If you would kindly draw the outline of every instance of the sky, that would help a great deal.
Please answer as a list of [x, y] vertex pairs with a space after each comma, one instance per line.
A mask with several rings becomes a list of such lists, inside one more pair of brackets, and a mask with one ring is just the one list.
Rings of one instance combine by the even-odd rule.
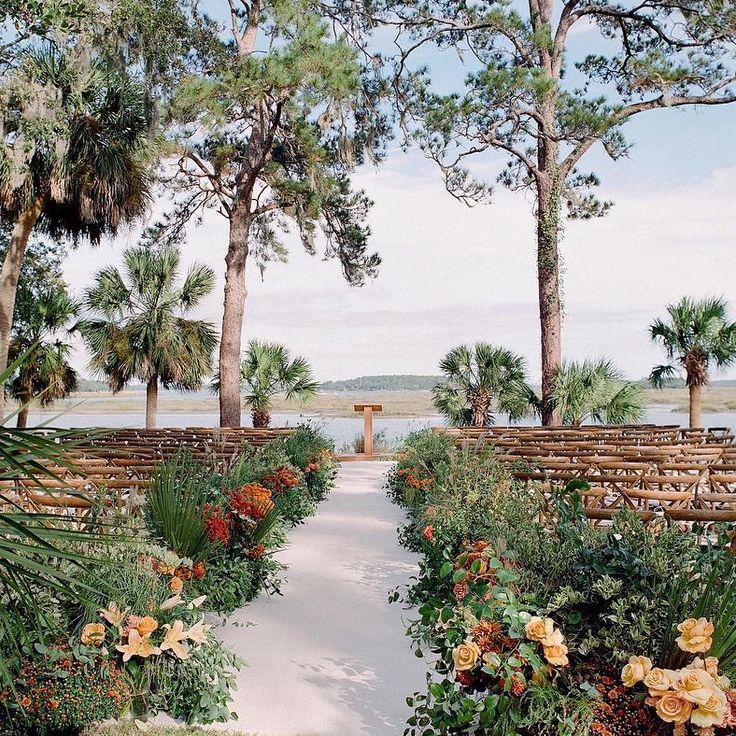
[[[250, 269], [243, 337], [279, 340], [311, 361], [319, 379], [328, 380], [382, 373], [437, 373], [437, 362], [448, 349], [460, 343], [481, 340], [509, 347], [526, 357], [531, 380], [540, 378], [539, 339], [531, 195], [496, 189], [492, 204], [467, 208], [446, 193], [435, 165], [415, 150], [405, 153], [396, 147], [378, 170], [368, 165], [357, 172], [354, 180], [376, 202], [370, 214], [371, 245], [384, 259], [378, 277], [361, 288], [349, 287], [342, 279], [338, 263], [311, 258], [294, 241], [288, 264], [271, 264], [262, 281], [256, 268]], [[613, 163], [598, 149], [584, 158], [584, 170], [594, 170], [601, 178], [600, 196], [615, 201], [614, 209], [601, 220], [567, 223], [562, 244], [564, 305], [563, 352], [567, 360], [608, 355], [630, 378], [640, 378], [664, 358], [646, 335], [649, 322], [680, 296], [723, 295], [736, 316], [736, 105], [719, 108], [656, 111], [631, 120], [624, 130], [634, 145], [627, 159]], [[222, 311], [222, 281], [227, 238], [226, 220], [210, 212], [199, 227], [191, 226], [182, 258], [185, 266], [197, 260], [211, 265], [219, 276], [217, 286], [195, 314], [219, 324]], [[80, 292], [101, 266], [118, 262], [123, 249], [138, 240], [135, 228], [94, 249], [85, 245], [70, 253], [64, 271], [73, 291]], [[78, 347], [73, 363], [86, 374], [86, 356]], [[444, 58], [437, 56], [432, 65], [443, 75]], [[500, 165], [502, 159], [482, 165]]]

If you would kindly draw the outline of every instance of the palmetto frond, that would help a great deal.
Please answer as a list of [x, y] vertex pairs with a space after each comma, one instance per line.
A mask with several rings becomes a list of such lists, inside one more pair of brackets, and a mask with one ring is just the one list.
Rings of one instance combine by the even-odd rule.
[[[74, 520], [62, 516], [28, 513], [19, 508], [11, 512], [0, 512], [0, 596], [3, 600], [0, 610], [0, 639], [6, 643], [5, 651], [23, 645], [30, 626], [37, 620], [40, 631], [47, 631], [56, 625], [39, 600], [39, 591], [71, 598], [83, 598], [92, 591], [79, 581], [78, 569], [103, 564], [100, 559], [91, 559], [74, 550], [81, 541], [90, 546], [119, 540], [117, 533], [106, 530], [104, 523], [98, 522], [98, 532], [77, 530]], [[50, 467], [74, 468], [67, 452], [79, 448], [81, 441], [62, 431], [46, 436], [2, 427], [0, 431], [0, 479], [23, 478], [32, 481], [53, 476]], [[16, 371], [21, 370], [28, 353], [21, 356], [0, 375], [0, 382], [7, 381]], [[0, 656], [0, 680], [11, 685], [8, 662]], [[13, 499], [0, 492], [3, 505], [13, 506]], [[76, 491], [69, 489], [68, 494], [73, 495]], [[14, 615], [17, 610], [22, 616]]]
[[510, 419], [517, 420], [530, 412], [530, 400], [533, 395], [526, 379], [526, 369], [524, 359], [507, 349], [480, 342], [472, 346], [461, 345], [450, 350], [440, 361], [440, 368], [446, 377], [446, 382], [433, 388], [433, 401], [437, 409], [450, 423], [460, 425], [474, 424], [480, 426], [492, 423], [492, 404], [494, 400], [499, 411], [509, 414]]
[[68, 48], [62, 51], [50, 45], [26, 52], [14, 73], [6, 79], [10, 104], [3, 109], [3, 130], [14, 133], [7, 148], [0, 151], [0, 202], [7, 213], [19, 213], [34, 199], [41, 197], [44, 201], [39, 225], [54, 237], [88, 238], [95, 243], [105, 234], [114, 234], [122, 224], [144, 215], [150, 203], [151, 175], [148, 131], [149, 127], [142, 88], [120, 73], [112, 71], [101, 62], [89, 59], [78, 49]]
[[588, 420], [616, 424], [637, 422], [641, 420], [644, 410], [644, 395], [643, 388], [637, 384], [625, 381], [621, 373], [608, 359], [602, 358], [595, 360], [564, 362], [555, 377], [549, 399], [551, 407], [559, 413], [563, 424], [579, 425]]

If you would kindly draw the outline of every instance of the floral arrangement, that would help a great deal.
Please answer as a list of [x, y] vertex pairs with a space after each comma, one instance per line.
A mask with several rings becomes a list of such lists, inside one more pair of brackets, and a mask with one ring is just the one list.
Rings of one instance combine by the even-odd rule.
[[[673, 724], [673, 736], [686, 736], [689, 726], [697, 736], [712, 736], [717, 728], [736, 726], [736, 689], [732, 688], [729, 679], [718, 672], [718, 658], [695, 656], [688, 665], [676, 670], [654, 667], [651, 659], [644, 656], [632, 656], [621, 672], [621, 679], [625, 687], [630, 688], [642, 683], [647, 690], [646, 703], [655, 709], [658, 716], [664, 723]], [[681, 650], [690, 654], [707, 654], [713, 646], [714, 624], [703, 617], [687, 619], [677, 626], [680, 635], [675, 641]]]
[[258, 483], [248, 483], [231, 490], [224, 497], [224, 506], [216, 504], [207, 504], [204, 509], [205, 528], [210, 540], [224, 547], [236, 548], [252, 558], [259, 558], [266, 550], [258, 539], [258, 527], [275, 509], [272, 491]]
[[139, 563], [144, 564], [149, 564], [153, 570], [162, 575], [169, 577], [169, 588], [174, 595], [183, 592], [184, 583], [193, 580], [202, 580], [206, 573], [206, 565], [202, 559], [195, 562], [188, 558], [181, 558], [173, 552], [162, 548], [152, 548], [151, 553], [139, 555]]
[[432, 649], [440, 657], [438, 672], [449, 675], [446, 679], [430, 686], [430, 696], [416, 696], [417, 713], [424, 717], [433, 718], [443, 712], [442, 718], [466, 719], [465, 709], [473, 709], [479, 728], [492, 725], [500, 716], [520, 712], [522, 698], [532, 683], [539, 687], [558, 677], [569, 664], [567, 644], [561, 630], [551, 618], [538, 616], [518, 599], [517, 577], [512, 560], [496, 557], [488, 541], [465, 543], [465, 549], [453, 559], [446, 560], [439, 574], [449, 582], [453, 602], [441, 606], [431, 602], [421, 607], [422, 620], [416, 624], [418, 631], [432, 631]]
[[[191, 625], [186, 625], [180, 617], [162, 625], [159, 620], [150, 615], [136, 615], [128, 609], [121, 609], [117, 603], [109, 602], [107, 606], [99, 611], [100, 616], [107, 624], [96, 622], [86, 624], [82, 629], [80, 639], [83, 644], [97, 646], [104, 655], [108, 653], [107, 642], [118, 653], [122, 655], [122, 662], [126, 663], [134, 657], [143, 660], [153, 656], [169, 654], [180, 660], [188, 659], [190, 646], [200, 646], [207, 641], [207, 633], [212, 626], [204, 623], [204, 618]], [[176, 594], [162, 603], [159, 610], [163, 613], [182, 607], [191, 611], [201, 606], [206, 597], [202, 596], [188, 603], [183, 602], [181, 595]]]

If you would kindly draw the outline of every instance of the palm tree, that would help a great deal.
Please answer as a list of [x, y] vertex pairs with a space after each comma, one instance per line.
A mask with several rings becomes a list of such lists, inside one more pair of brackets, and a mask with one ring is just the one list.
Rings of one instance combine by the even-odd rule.
[[508, 413], [510, 421], [519, 419], [529, 413], [532, 392], [527, 382], [525, 360], [510, 350], [481, 342], [471, 346], [461, 345], [450, 350], [440, 363], [440, 368], [448, 380], [433, 387], [433, 402], [438, 411], [453, 425], [483, 427], [493, 424], [492, 410], [494, 402], [498, 411]]
[[657, 319], [649, 326], [651, 339], [662, 346], [670, 363], [653, 367], [650, 378], [654, 386], [660, 388], [683, 371], [689, 392], [689, 421], [691, 427], [702, 427], [702, 412], [701, 397], [702, 387], [709, 383], [711, 367], [724, 368], [733, 364], [736, 359], [736, 322], [729, 322], [727, 304], [723, 298], [708, 298], [697, 301], [685, 296], [678, 303], [667, 305], [668, 320]]
[[136, 378], [146, 383], [146, 427], [155, 427], [159, 385], [184, 390], [197, 390], [213, 369], [213, 354], [217, 344], [217, 335], [212, 323], [183, 317], [214, 288], [215, 275], [212, 269], [197, 263], [190, 268], [181, 286], [176, 287], [180, 258], [178, 249], [170, 244], [157, 247], [133, 247], [124, 251], [122, 271], [110, 266], [96, 273], [96, 284], [85, 292], [85, 304], [90, 313], [97, 316], [81, 320], [79, 328], [92, 356], [90, 366], [92, 370], [107, 377], [113, 393], [122, 390], [132, 379]]
[[0, 110], [3, 139], [0, 148], [0, 214], [12, 224], [11, 240], [0, 270], [0, 373], [7, 365], [14, 307], [20, 271], [31, 233], [38, 228], [54, 237], [87, 238], [95, 244], [105, 234], [114, 234], [120, 226], [141, 216], [148, 207], [151, 182], [148, 164], [148, 122], [142, 90], [119, 72], [111, 73], [100, 61], [90, 61], [82, 47], [60, 51], [50, 47], [26, 53], [16, 71], [7, 75], [0, 91], [5, 103]]
[[305, 402], [314, 398], [320, 385], [313, 377], [312, 369], [306, 358], [299, 356], [292, 360], [288, 349], [283, 344], [256, 340], [250, 340], [240, 367], [240, 384], [245, 404], [251, 409], [253, 427], [265, 428], [269, 426], [271, 419], [271, 409], [273, 398], [279, 394], [284, 394], [287, 401], [297, 400]]
[[[595, 360], [564, 362], [555, 375], [549, 399], [552, 408], [558, 415], [563, 424], [577, 426], [588, 420], [609, 424], [627, 424], [641, 421], [644, 414], [644, 391], [642, 386], [636, 383], [625, 381], [622, 375], [609, 359], [602, 358]], [[537, 400], [538, 406], [542, 400]]]
[[77, 388], [77, 375], [69, 360], [72, 348], [60, 338], [61, 331], [77, 313], [78, 305], [69, 296], [64, 285], [52, 284], [35, 298], [32, 304], [32, 311], [23, 322], [14, 327], [15, 334], [10, 345], [11, 361], [28, 351], [28, 354], [7, 386], [9, 395], [21, 404], [17, 417], [17, 428], [26, 428], [30, 401], [37, 398], [41, 406], [48, 406], [58, 399], [66, 397]]

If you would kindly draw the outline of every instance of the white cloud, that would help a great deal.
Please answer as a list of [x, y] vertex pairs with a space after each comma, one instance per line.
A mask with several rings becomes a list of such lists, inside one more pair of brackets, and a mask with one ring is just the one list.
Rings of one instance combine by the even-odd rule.
[[[494, 205], [469, 209], [446, 194], [435, 168], [418, 156], [395, 153], [380, 171], [363, 170], [357, 178], [376, 202], [371, 217], [373, 245], [384, 257], [379, 278], [358, 290], [342, 282], [338, 263], [309, 258], [295, 244], [288, 266], [273, 265], [262, 283], [256, 270], [251, 268], [244, 337], [267, 337], [283, 341], [310, 358], [321, 378], [339, 378], [372, 373], [435, 372], [438, 359], [447, 348], [462, 341], [482, 339], [507, 345], [526, 355], [533, 375], [539, 372], [532, 206], [525, 196], [497, 190]], [[646, 337], [646, 325], [668, 302], [686, 294], [724, 294], [736, 306], [733, 260], [736, 228], [732, 202], [736, 201], [736, 170], [716, 171], [706, 180], [654, 188], [633, 185], [625, 191], [605, 191], [617, 202], [613, 212], [601, 221], [568, 224], [562, 248], [566, 271], [564, 281], [566, 311], [564, 342], [568, 357], [608, 354], [631, 376], [642, 376], [660, 357]], [[212, 265], [220, 276], [216, 292], [206, 300], [198, 314], [219, 323], [221, 315], [223, 262], [227, 241], [226, 222], [210, 213], [201, 227], [192, 229], [183, 257], [186, 264], [199, 259]], [[69, 255], [66, 276], [76, 290], [83, 288], [97, 269], [115, 259], [136, 238], [131, 233], [112, 246], [83, 247]]]

